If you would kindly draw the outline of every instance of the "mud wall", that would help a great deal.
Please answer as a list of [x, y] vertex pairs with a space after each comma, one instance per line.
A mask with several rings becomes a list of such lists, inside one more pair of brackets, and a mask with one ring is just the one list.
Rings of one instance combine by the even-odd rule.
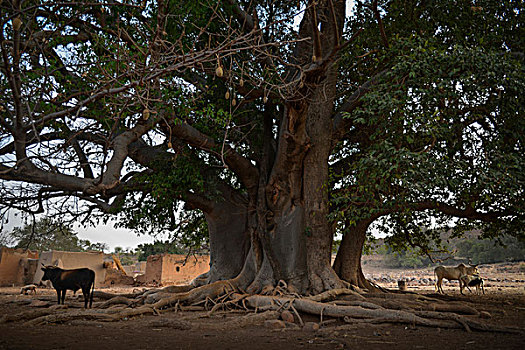
[[95, 288], [102, 286], [105, 280], [106, 270], [103, 266], [104, 260], [104, 254], [101, 252], [75, 252], [53, 251], [46, 252], [42, 252], [39, 259], [38, 268], [33, 279], [33, 283], [39, 284], [43, 275], [41, 268], [41, 264], [46, 265], [54, 265], [64, 269], [85, 268], [89, 268], [95, 272]]
[[163, 256], [162, 273], [162, 283], [178, 283], [190, 281], [201, 274], [207, 272], [209, 269], [209, 256], [192, 256], [188, 257], [185, 255], [173, 255], [169, 254]]
[[206, 272], [209, 270], [209, 256], [191, 256], [171, 254], [164, 254], [149, 256], [146, 265], [146, 271], [144, 279], [146, 283], [173, 284], [185, 283]]
[[150, 255], [147, 259], [146, 270], [144, 280], [145, 283], [155, 283], [162, 284], [162, 260], [163, 255]]
[[8, 247], [0, 247], [0, 286], [22, 285], [27, 284], [28, 279], [32, 280], [29, 275], [34, 272], [34, 262], [31, 266], [30, 259], [38, 259], [38, 252], [34, 251], [26, 251], [22, 249], [6, 248]]

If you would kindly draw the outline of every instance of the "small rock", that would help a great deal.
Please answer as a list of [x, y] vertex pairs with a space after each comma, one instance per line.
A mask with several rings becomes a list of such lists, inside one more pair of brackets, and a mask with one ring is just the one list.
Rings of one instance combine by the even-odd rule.
[[281, 313], [281, 319], [286, 322], [293, 323], [294, 323], [294, 317], [292, 313], [286, 310]]
[[308, 331], [318, 331], [320, 327], [318, 323], [312, 322], [306, 322], [304, 325], [303, 330]]
[[273, 320], [266, 320], [264, 324], [265, 326], [266, 327], [272, 329], [282, 329], [286, 328], [286, 325], [284, 321], [275, 319]]
[[479, 316], [484, 319], [488, 319], [492, 318], [492, 316], [489, 312], [485, 311], [481, 311]]

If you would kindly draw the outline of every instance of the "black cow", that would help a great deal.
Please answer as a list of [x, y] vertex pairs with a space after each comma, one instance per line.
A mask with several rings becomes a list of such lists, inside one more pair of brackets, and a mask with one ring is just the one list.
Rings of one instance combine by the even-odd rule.
[[71, 290], [75, 293], [78, 289], [82, 289], [86, 309], [89, 301], [89, 307], [91, 308], [93, 300], [93, 295], [95, 280], [95, 272], [87, 268], [83, 268], [67, 270], [52, 266], [45, 266], [41, 269], [44, 273], [42, 281], [50, 280], [57, 293], [58, 305], [61, 300], [64, 305], [66, 290]]

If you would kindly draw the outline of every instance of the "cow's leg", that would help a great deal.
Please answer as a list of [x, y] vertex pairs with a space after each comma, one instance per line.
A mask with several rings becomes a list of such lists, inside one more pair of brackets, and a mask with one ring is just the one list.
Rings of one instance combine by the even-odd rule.
[[87, 309], [89, 297], [89, 287], [84, 286], [82, 287], [82, 291], [84, 298], [84, 303], [85, 301], [84, 308]]
[[60, 306], [60, 299], [61, 293], [60, 295], [61, 291], [62, 290], [56, 289], [57, 297], [57, 301]]
[[442, 282], [443, 278], [442, 277], [438, 277], [437, 285], [438, 291], [438, 293], [445, 294], [442, 287]]
[[62, 304], [63, 305], [64, 305], [66, 292], [66, 289], [63, 289], [62, 292], [61, 300]]

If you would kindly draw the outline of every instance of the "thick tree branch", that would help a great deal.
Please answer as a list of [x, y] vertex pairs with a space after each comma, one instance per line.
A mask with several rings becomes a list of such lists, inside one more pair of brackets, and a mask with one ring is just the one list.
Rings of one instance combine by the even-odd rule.
[[230, 146], [225, 144], [222, 151], [221, 149], [221, 145], [216, 143], [213, 139], [194, 128], [186, 123], [178, 123], [178, 124], [171, 126], [172, 135], [177, 138], [186, 142], [192, 146], [210, 153], [220, 160], [224, 161], [225, 165], [226, 165], [239, 176], [242, 182], [249, 191], [253, 191], [257, 185], [258, 172], [256, 167], [248, 160], [233, 150]]
[[352, 124], [350, 120], [344, 118], [344, 115], [353, 111], [361, 104], [361, 99], [366, 93], [370, 91], [373, 86], [378, 82], [380, 78], [384, 76], [388, 72], [387, 68], [375, 75], [370, 79], [357, 88], [354, 92], [341, 107], [335, 115], [333, 119], [333, 123], [334, 137], [337, 140], [341, 140], [349, 129]]

